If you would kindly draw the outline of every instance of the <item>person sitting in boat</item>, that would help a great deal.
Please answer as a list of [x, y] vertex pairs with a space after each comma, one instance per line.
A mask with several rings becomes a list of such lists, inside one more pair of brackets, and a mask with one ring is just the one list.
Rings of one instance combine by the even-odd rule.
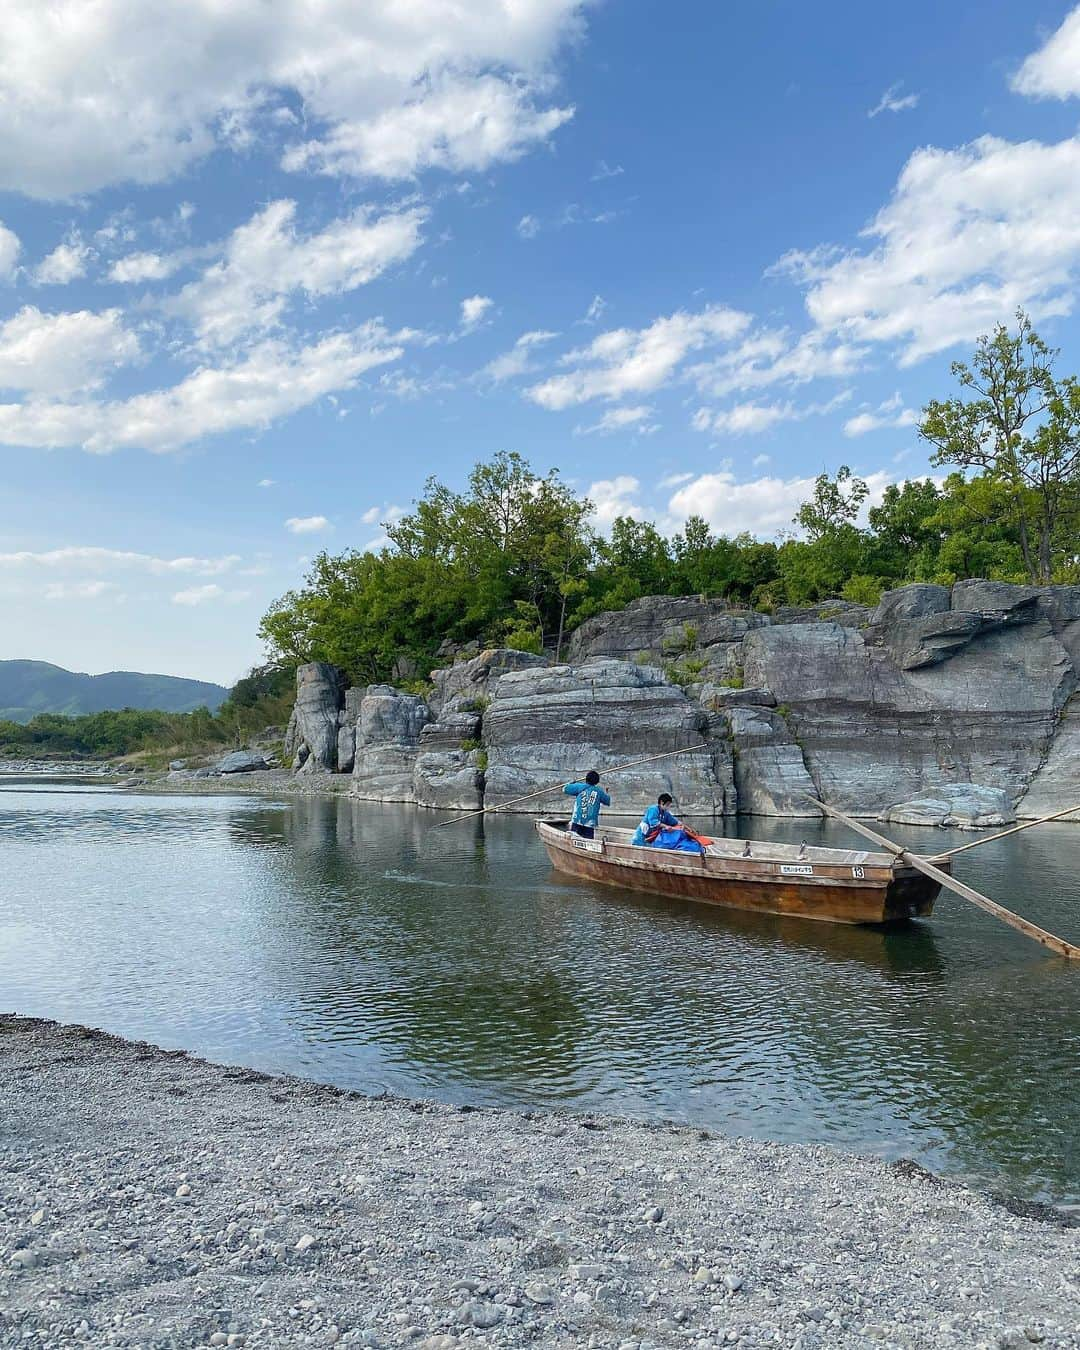
[[698, 834], [680, 821], [667, 809], [672, 803], [671, 795], [664, 793], [659, 796], [655, 807], [648, 807], [631, 841], [634, 845], [699, 854], [704, 853], [712, 840]]
[[599, 786], [600, 776], [597, 771], [591, 770], [586, 773], [585, 782], [571, 782], [564, 786], [563, 792], [576, 798], [569, 830], [584, 838], [592, 839], [599, 822], [600, 805], [610, 806], [611, 802], [609, 794]]
[[631, 842], [634, 846], [642, 846], [651, 842], [659, 834], [661, 827], [678, 827], [682, 823], [668, 809], [673, 803], [672, 795], [663, 792], [658, 798], [656, 805], [649, 806], [645, 811]]

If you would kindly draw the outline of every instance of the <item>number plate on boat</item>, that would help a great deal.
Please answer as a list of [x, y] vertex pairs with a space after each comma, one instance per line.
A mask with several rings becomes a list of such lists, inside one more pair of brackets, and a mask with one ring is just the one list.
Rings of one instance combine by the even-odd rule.
[[602, 850], [602, 842], [595, 840], [589, 840], [576, 835], [572, 837], [571, 841], [575, 847], [587, 851], [600, 853]]
[[810, 876], [814, 875], [813, 867], [810, 865], [781, 865], [781, 875], [793, 875]]

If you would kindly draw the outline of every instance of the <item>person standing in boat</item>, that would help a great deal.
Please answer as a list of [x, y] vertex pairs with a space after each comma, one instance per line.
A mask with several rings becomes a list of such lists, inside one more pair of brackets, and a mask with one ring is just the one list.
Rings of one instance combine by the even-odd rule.
[[673, 803], [672, 795], [663, 792], [658, 798], [656, 805], [648, 806], [631, 841], [632, 845], [643, 846], [654, 842], [662, 828], [673, 828], [681, 826], [679, 819], [668, 809]]
[[591, 770], [586, 773], [585, 782], [571, 782], [564, 786], [563, 792], [576, 798], [569, 829], [585, 839], [592, 839], [598, 825], [601, 805], [610, 807], [611, 801], [609, 794], [599, 786], [600, 776], [597, 771]]

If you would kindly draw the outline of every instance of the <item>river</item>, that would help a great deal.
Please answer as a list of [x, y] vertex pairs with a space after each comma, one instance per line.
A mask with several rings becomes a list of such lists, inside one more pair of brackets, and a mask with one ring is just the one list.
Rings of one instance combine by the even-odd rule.
[[[1080, 1204], [1080, 971], [954, 897], [942, 896], [933, 919], [890, 933], [719, 911], [562, 880], [552, 872], [528, 818], [498, 817], [436, 831], [432, 812], [334, 799], [154, 796], [90, 787], [38, 789], [9, 783], [0, 788], [0, 1010], [84, 1023], [224, 1062], [305, 1075], [351, 1088], [480, 1105], [595, 1110], [777, 1140], [820, 1142], [851, 1151], [914, 1159], [934, 1170], [1021, 1197]], [[1043, 826], [958, 858], [956, 875], [1072, 941], [1080, 941], [1080, 824]], [[743, 819], [728, 832], [848, 845], [852, 837], [839, 825]], [[892, 827], [894, 835], [929, 852], [972, 837]]]

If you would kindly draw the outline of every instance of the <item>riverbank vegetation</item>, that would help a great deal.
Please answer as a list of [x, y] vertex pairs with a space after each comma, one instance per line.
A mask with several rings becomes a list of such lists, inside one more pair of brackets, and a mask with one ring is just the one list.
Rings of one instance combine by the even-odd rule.
[[264, 617], [260, 631], [274, 659], [287, 664], [323, 659], [343, 667], [355, 682], [424, 676], [457, 643], [499, 644], [560, 654], [567, 632], [590, 616], [647, 595], [704, 594], [767, 612], [835, 597], [872, 606], [886, 587], [925, 581], [948, 584], [975, 576], [1014, 582], [1080, 582], [1080, 385], [1075, 378], [1056, 379], [1050, 351], [1020, 313], [1015, 332], [1002, 327], [980, 341], [971, 365], [953, 364], [961, 395], [925, 408], [918, 433], [932, 448], [932, 464], [953, 470], [944, 478], [917, 478], [889, 487], [867, 512], [868, 485], [844, 465], [835, 475], [820, 474], [787, 533], [774, 541], [716, 535], [702, 517], [691, 516], [680, 531], [667, 535], [646, 521], [620, 516], [605, 536], [590, 525], [593, 508], [553, 471], [542, 478], [518, 454], [502, 453], [474, 469], [463, 492], [432, 478], [410, 514], [384, 526], [389, 543], [378, 552], [320, 553], [302, 587], [281, 597]]
[[245, 743], [253, 736], [273, 726], [284, 727], [291, 710], [295, 689], [295, 668], [277, 664], [257, 669], [238, 682], [215, 714], [203, 707], [185, 715], [149, 710], [123, 709], [71, 717], [58, 714], [39, 714], [25, 724], [0, 720], [0, 759], [111, 759], [133, 756], [156, 766], [175, 756], [212, 756]]

